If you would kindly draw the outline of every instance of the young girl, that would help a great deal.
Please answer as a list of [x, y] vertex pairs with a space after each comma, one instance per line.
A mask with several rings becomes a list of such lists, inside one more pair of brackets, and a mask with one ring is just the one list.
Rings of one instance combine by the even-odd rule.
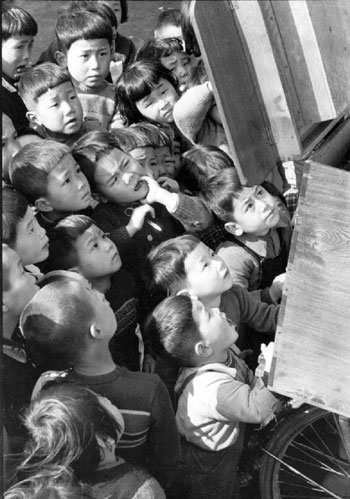
[[165, 499], [165, 494], [156, 480], [140, 467], [128, 463], [115, 455], [115, 448], [124, 428], [123, 418], [119, 410], [107, 399], [98, 395], [86, 388], [63, 382], [52, 382], [44, 386], [27, 411], [25, 421], [30, 437], [25, 450], [25, 456], [19, 468], [24, 474], [48, 473], [52, 470], [51, 477], [58, 466], [70, 469], [77, 479], [89, 484], [96, 499], [108, 497], [129, 499], [137, 497], [148, 497], [154, 499]]
[[116, 92], [117, 100], [117, 106], [122, 118], [127, 126], [144, 120], [161, 125], [168, 124], [173, 124], [174, 120], [173, 115], [173, 108], [179, 97], [176, 80], [170, 71], [163, 67], [159, 62], [144, 60], [135, 62], [126, 69], [118, 81]]

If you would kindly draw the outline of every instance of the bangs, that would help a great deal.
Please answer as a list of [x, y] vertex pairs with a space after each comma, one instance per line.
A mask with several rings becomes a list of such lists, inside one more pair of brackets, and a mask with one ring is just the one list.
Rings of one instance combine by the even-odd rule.
[[127, 90], [128, 98], [136, 103], [141, 100], [145, 97], [149, 95], [159, 83], [161, 77], [150, 71], [144, 71], [145, 74], [135, 75], [135, 79], [130, 79]]
[[18, 36], [36, 36], [38, 29], [37, 24], [33, 17], [29, 13], [22, 9], [18, 7], [13, 7], [9, 8], [4, 8], [2, 12], [2, 39], [6, 40], [11, 37]]

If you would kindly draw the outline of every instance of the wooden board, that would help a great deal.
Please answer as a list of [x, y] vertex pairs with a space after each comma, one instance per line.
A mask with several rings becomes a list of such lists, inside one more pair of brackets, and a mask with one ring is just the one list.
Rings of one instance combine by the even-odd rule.
[[310, 404], [350, 417], [350, 172], [313, 162], [307, 162], [305, 166], [296, 221], [278, 325], [276, 333], [274, 359], [269, 381], [269, 385], [273, 391], [292, 397], [300, 397]]
[[257, 79], [251, 67], [248, 47], [245, 44], [241, 28], [235, 17], [235, 12], [230, 1], [197, 1], [192, 4], [192, 17], [195, 31], [205, 64], [212, 84], [215, 97], [223, 122], [227, 138], [242, 183], [254, 184], [261, 183], [271, 170], [275, 168], [278, 155], [275, 143], [271, 136], [269, 120], [265, 109], [261, 104], [262, 100]]

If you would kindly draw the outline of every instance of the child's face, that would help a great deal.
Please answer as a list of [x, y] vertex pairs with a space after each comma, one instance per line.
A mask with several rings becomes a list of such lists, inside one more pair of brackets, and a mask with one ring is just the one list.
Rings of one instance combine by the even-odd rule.
[[67, 81], [49, 90], [39, 97], [33, 113], [28, 113], [30, 118], [32, 116], [40, 125], [44, 125], [49, 131], [72, 135], [79, 131], [82, 125], [83, 119], [83, 110], [79, 99], [71, 82]]
[[15, 251], [10, 250], [6, 256], [10, 260], [5, 264], [9, 269], [9, 288], [7, 291], [3, 291], [3, 303], [7, 309], [9, 311], [14, 315], [19, 316], [22, 312], [24, 308], [40, 288], [36, 285], [36, 279], [32, 274], [25, 272], [20, 259]]
[[92, 200], [90, 188], [89, 184], [85, 176], [71, 154], [64, 155], [55, 168], [47, 175], [47, 192], [45, 198], [52, 210], [59, 212], [72, 212], [85, 209], [91, 204]]
[[146, 175], [143, 167], [128, 154], [118, 149], [113, 149], [99, 159], [96, 164], [94, 180], [99, 194], [100, 194], [110, 201], [117, 204], [128, 204], [145, 198], [148, 193], [148, 184], [140, 178]]
[[73, 43], [68, 50], [66, 58], [68, 70], [75, 84], [75, 85], [82, 84], [89, 88], [96, 88], [100, 86], [108, 75], [111, 58], [111, 47], [107, 39], [102, 39], [86, 40], [82, 39]]
[[130, 156], [132, 156], [137, 162], [141, 164], [144, 169], [146, 175], [154, 178], [158, 178], [157, 176], [158, 166], [157, 159], [154, 147], [150, 146], [142, 147], [132, 149], [134, 150], [129, 151]]
[[183, 287], [187, 289], [190, 293], [196, 296], [200, 299], [215, 297], [221, 294], [231, 288], [233, 284], [233, 280], [227, 267], [223, 260], [216, 255], [211, 249], [201, 242], [186, 258], [184, 262], [184, 266], [186, 274], [186, 279]]
[[121, 267], [122, 263], [116, 245], [95, 225], [91, 225], [77, 240], [75, 246], [77, 251], [79, 263], [78, 268], [79, 272], [88, 280], [91, 281], [94, 279], [109, 276], [118, 271]]
[[172, 154], [169, 146], [163, 146], [155, 148], [155, 152], [157, 160], [158, 170], [158, 174], [157, 178], [164, 176], [171, 178], [175, 178], [177, 174], [175, 156]]
[[120, 25], [122, 13], [121, 5], [119, 0], [99, 0], [108, 5], [114, 12], [117, 18], [118, 23], [118, 27]]
[[34, 40], [34, 36], [26, 36], [17, 36], [11, 37], [2, 43], [2, 71], [10, 78], [17, 81], [25, 72], [29, 64]]
[[215, 353], [225, 350], [237, 341], [238, 337], [236, 326], [227, 321], [225, 312], [221, 312], [219, 308], [206, 308], [201, 301], [194, 297], [191, 298], [192, 304], [192, 309], [193, 317], [198, 326], [199, 332], [203, 341], [207, 342], [212, 348]]
[[21, 146], [17, 138], [17, 133], [14, 127], [11, 119], [6, 115], [2, 113], [2, 167], [3, 177], [8, 175], [8, 171], [9, 165], [13, 156], [18, 152]]
[[166, 57], [161, 57], [161, 64], [172, 72], [176, 77], [178, 81], [180, 90], [183, 90], [187, 83], [189, 79], [192, 65], [189, 56], [185, 52], [181, 52], [175, 51], [170, 55]]
[[278, 206], [277, 198], [271, 195], [260, 185], [250, 187], [245, 187], [238, 198], [233, 200], [233, 212], [235, 223], [239, 230], [245, 233], [257, 236], [264, 236], [274, 227], [278, 224], [280, 217]]
[[174, 122], [173, 113], [173, 109], [175, 104], [179, 98], [179, 96], [171, 83], [167, 80], [163, 78], [160, 78], [159, 82], [154, 88], [151, 93], [140, 100], [136, 102], [136, 107], [143, 117], [154, 122], [168, 124]]
[[47, 259], [49, 252], [49, 241], [45, 230], [40, 226], [35, 217], [32, 209], [28, 207], [25, 215], [17, 225], [17, 229], [16, 233], [17, 235], [15, 244], [13, 248], [16, 252], [21, 260], [24, 266], [41, 262]]

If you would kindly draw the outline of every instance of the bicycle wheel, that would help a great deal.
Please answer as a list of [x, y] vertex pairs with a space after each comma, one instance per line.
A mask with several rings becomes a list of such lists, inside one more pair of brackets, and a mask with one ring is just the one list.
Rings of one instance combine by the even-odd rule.
[[268, 443], [263, 447], [264, 455], [262, 459], [259, 478], [261, 499], [328, 499], [332, 498], [349, 499], [350, 495], [349, 424], [349, 420], [345, 420], [346, 431], [340, 429], [338, 416], [315, 407], [303, 406], [299, 409], [292, 412], [278, 424]]

